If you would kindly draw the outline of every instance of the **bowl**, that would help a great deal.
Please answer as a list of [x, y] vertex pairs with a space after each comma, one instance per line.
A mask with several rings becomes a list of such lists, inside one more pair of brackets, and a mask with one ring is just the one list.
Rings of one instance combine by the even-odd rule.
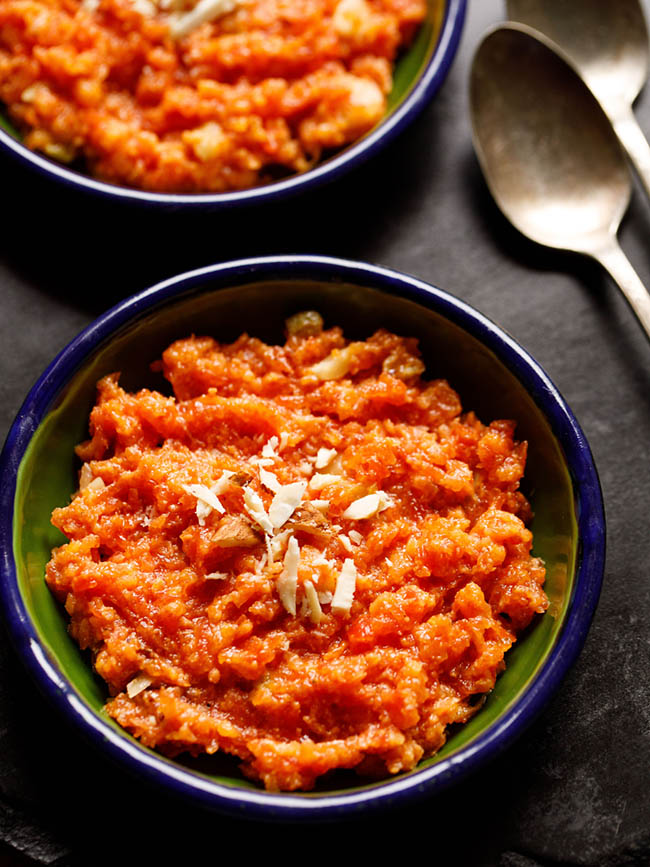
[[441, 13], [436, 13], [430, 2], [428, 14], [412, 44], [400, 55], [395, 66], [393, 88], [389, 96], [387, 113], [384, 119], [366, 135], [308, 171], [262, 186], [224, 193], [186, 194], [148, 192], [104, 182], [69, 168], [27, 148], [22, 143], [19, 134], [6, 117], [0, 114], [0, 149], [40, 175], [60, 183], [69, 189], [87, 192], [101, 199], [126, 203], [176, 208], [180, 206], [212, 210], [219, 208], [279, 201], [287, 196], [313, 188], [335, 179], [373, 155], [397, 136], [425, 107], [444, 81], [457, 50], [465, 18], [467, 0], [444, 0]]
[[[2, 562], [0, 599], [10, 634], [18, 652], [42, 691], [90, 741], [139, 777], [204, 807], [253, 818], [328, 820], [386, 807], [443, 790], [501, 752], [540, 712], [579, 653], [597, 603], [604, 566], [604, 513], [599, 483], [588, 444], [573, 415], [547, 375], [516, 341], [466, 303], [417, 279], [383, 268], [335, 259], [302, 256], [251, 259], [204, 268], [172, 278], [122, 302], [89, 326], [58, 355], [30, 392], [11, 429], [0, 460], [0, 539]], [[465, 408], [473, 408], [485, 422], [498, 418], [518, 419], [517, 437], [530, 443], [525, 492], [533, 505], [534, 553], [546, 560], [549, 609], [532, 624], [508, 654], [506, 667], [480, 711], [466, 724], [451, 732], [445, 747], [411, 771], [392, 778], [301, 794], [264, 792], [241, 776], [166, 758], [140, 745], [101, 711], [107, 692], [66, 630], [67, 617], [44, 583], [44, 569], [52, 548], [64, 539], [50, 524], [51, 509], [66, 502], [76, 486], [73, 446], [87, 436], [87, 417], [94, 402], [96, 381], [105, 374], [120, 369], [125, 388], [157, 387], [149, 365], [173, 339], [196, 332], [231, 341], [244, 329], [266, 341], [282, 341], [284, 319], [300, 309], [320, 309], [327, 324], [342, 324], [348, 337], [362, 337], [387, 324], [394, 333], [418, 337], [427, 368], [426, 377], [445, 377], [460, 394]]]

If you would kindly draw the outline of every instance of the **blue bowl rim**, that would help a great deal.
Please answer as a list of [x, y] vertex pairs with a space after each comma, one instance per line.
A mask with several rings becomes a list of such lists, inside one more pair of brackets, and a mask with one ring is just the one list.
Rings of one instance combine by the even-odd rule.
[[390, 142], [419, 115], [445, 80], [457, 51], [466, 15], [467, 0], [446, 0], [445, 12], [435, 48], [420, 77], [400, 105], [365, 136], [333, 157], [307, 171], [267, 185], [223, 193], [201, 193], [197, 194], [159, 193], [118, 186], [69, 169], [29, 149], [0, 126], [0, 148], [41, 175], [63, 183], [69, 189], [78, 189], [104, 200], [121, 201], [143, 205], [206, 207], [229, 207], [280, 201], [281, 197], [293, 195], [332, 181], [369, 158]]
[[[170, 278], [119, 303], [88, 326], [59, 353], [31, 389], [10, 430], [0, 458], [0, 598], [8, 630], [16, 650], [43, 693], [92, 742], [119, 765], [158, 786], [162, 775], [170, 791], [202, 807], [253, 819], [329, 821], [397, 805], [447, 788], [504, 751], [533, 721], [557, 689], [582, 648], [597, 604], [603, 577], [605, 549], [605, 515], [599, 481], [589, 446], [575, 417], [544, 370], [510, 335], [467, 303], [412, 276], [378, 266], [328, 257], [303, 255], [254, 258], [208, 266]], [[133, 323], [162, 305], [192, 294], [278, 279], [335, 281], [365, 286], [409, 300], [433, 310], [477, 338], [516, 375], [544, 414], [564, 454], [572, 477], [580, 542], [574, 587], [563, 628], [543, 665], [525, 692], [484, 732], [459, 751], [433, 765], [358, 791], [313, 795], [279, 794], [238, 788], [208, 780], [142, 747], [126, 734], [117, 731], [85, 704], [46, 654], [20, 594], [13, 549], [14, 503], [18, 469], [32, 436], [66, 383], [89, 355], [125, 325]]]

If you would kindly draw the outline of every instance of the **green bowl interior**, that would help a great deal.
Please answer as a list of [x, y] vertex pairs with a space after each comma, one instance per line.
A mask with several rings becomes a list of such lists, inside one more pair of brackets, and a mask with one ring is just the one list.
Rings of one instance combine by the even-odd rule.
[[410, 45], [401, 53], [395, 64], [393, 76], [393, 86], [388, 99], [388, 116], [392, 113], [404, 100], [414, 85], [433, 54], [436, 48], [447, 0], [427, 0], [427, 16]]
[[[149, 387], [169, 389], [160, 375], [151, 373], [149, 366], [172, 340], [192, 333], [212, 335], [222, 341], [234, 340], [243, 329], [269, 342], [282, 342], [284, 318], [304, 308], [322, 311], [327, 325], [340, 324], [350, 338], [367, 336], [380, 326], [419, 339], [429, 378], [446, 378], [460, 394], [465, 409], [473, 409], [485, 423], [501, 417], [518, 420], [517, 436], [528, 441], [530, 450], [524, 489], [534, 506], [534, 553], [545, 560], [550, 608], [527, 631], [507, 656], [507, 667], [483, 707], [468, 724], [453, 731], [442, 751], [419, 766], [434, 764], [471, 742], [529, 687], [559, 635], [572, 590], [578, 542], [572, 486], [565, 460], [547, 421], [517, 378], [475, 338], [439, 315], [409, 301], [372, 289], [336, 283], [288, 281], [255, 283], [211, 292], [207, 285], [157, 309], [122, 330], [95, 351], [70, 380], [35, 433], [20, 465], [15, 501], [14, 552], [21, 595], [49, 659], [78, 692], [80, 698], [125, 738], [130, 738], [101, 712], [106, 695], [103, 683], [92, 673], [88, 656], [81, 653], [66, 631], [67, 616], [44, 584], [44, 570], [52, 548], [65, 540], [50, 524], [51, 511], [68, 500], [76, 486], [78, 465], [72, 449], [87, 436], [87, 419], [94, 400], [96, 380], [111, 371], [122, 370], [121, 384], [130, 389]], [[234, 762], [223, 767], [217, 762], [194, 765], [194, 773], [249, 789], [255, 786], [239, 776]], [[338, 775], [323, 785], [370, 789], [378, 783], [358, 786], [358, 778]]]
[[[427, 0], [427, 16], [412, 42], [399, 56], [395, 64], [393, 78], [393, 86], [388, 98], [387, 112], [386, 117], [390, 116], [401, 104], [410, 92], [436, 49], [447, 0]], [[22, 136], [5, 111], [0, 111], [0, 127], [18, 141], [22, 140]]]

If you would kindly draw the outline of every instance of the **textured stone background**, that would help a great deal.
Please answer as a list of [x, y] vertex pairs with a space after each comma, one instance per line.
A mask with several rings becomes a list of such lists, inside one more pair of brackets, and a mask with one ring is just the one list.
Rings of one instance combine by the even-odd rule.
[[[544, 366], [575, 412], [590, 441], [601, 476], [608, 516], [608, 557], [603, 594], [584, 652], [544, 714], [517, 744], [486, 769], [442, 797], [382, 818], [329, 827], [254, 826], [189, 810], [141, 786], [87, 748], [41, 698], [0, 633], [0, 860], [0, 865], [98, 866], [116, 857], [123, 863], [166, 864], [174, 855], [186, 861], [231, 859], [230, 840], [245, 839], [249, 856], [308, 857], [323, 855], [367, 862], [374, 853], [410, 852], [439, 864], [512, 867], [648, 865], [650, 861], [650, 658], [650, 602], [648, 501], [650, 497], [650, 346], [614, 286], [596, 267], [576, 257], [551, 253], [527, 243], [505, 223], [486, 192], [471, 149], [467, 101], [468, 68], [481, 32], [504, 15], [501, 0], [472, 0], [459, 56], [444, 87], [428, 110], [394, 145], [355, 174], [322, 191], [282, 206], [220, 217], [134, 216], [97, 207], [34, 180], [4, 158], [0, 160], [5, 216], [0, 255], [0, 437], [5, 434], [26, 392], [55, 353], [94, 317], [122, 297], [180, 271], [244, 255], [310, 252], [367, 260], [410, 272], [459, 295], [510, 331]], [[621, 233], [622, 246], [650, 286], [650, 205], [638, 188]], [[637, 107], [641, 124], [650, 134], [650, 99], [642, 94]]]

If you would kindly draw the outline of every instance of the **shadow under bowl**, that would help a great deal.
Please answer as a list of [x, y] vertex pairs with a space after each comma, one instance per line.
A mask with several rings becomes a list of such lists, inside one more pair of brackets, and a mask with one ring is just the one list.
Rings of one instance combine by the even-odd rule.
[[104, 200], [176, 210], [189, 208], [210, 211], [228, 207], [277, 202], [289, 196], [329, 183], [378, 152], [413, 121], [427, 105], [445, 80], [457, 51], [465, 20], [467, 0], [446, 0], [441, 4], [434, 0], [428, 0], [428, 13], [413, 42], [401, 53], [394, 67], [393, 85], [384, 119], [361, 139], [319, 163], [311, 170], [270, 183], [248, 189], [219, 193], [190, 194], [153, 192], [124, 187], [98, 180], [83, 172], [74, 170], [29, 149], [22, 143], [20, 134], [5, 115], [0, 114], [0, 149], [43, 177], [61, 184], [67, 189], [85, 192]]
[[[0, 595], [9, 630], [17, 650], [44, 693], [103, 751], [138, 776], [202, 806], [249, 818], [325, 820], [354, 817], [360, 811], [382, 808], [441, 791], [505, 749], [540, 712], [581, 650], [598, 599], [604, 566], [604, 515], [599, 483], [588, 444], [569, 408], [539, 365], [508, 335], [464, 302], [415, 278], [377, 267], [321, 257], [270, 257], [213, 266], [170, 279], [121, 303], [94, 322], [60, 353], [30, 392], [11, 429], [0, 462], [0, 541], [2, 560]], [[67, 502], [76, 487], [75, 445], [87, 437], [87, 422], [99, 377], [120, 369], [124, 388], [161, 387], [162, 378], [148, 367], [173, 340], [196, 332], [230, 342], [244, 330], [268, 342], [283, 342], [284, 319], [303, 309], [319, 309], [328, 325], [340, 324], [348, 338], [364, 338], [380, 327], [419, 339], [428, 378], [445, 378], [460, 394], [465, 409], [473, 409], [485, 423], [498, 418], [517, 419], [517, 437], [529, 441], [529, 455], [524, 489], [533, 506], [534, 553], [546, 561], [549, 610], [535, 621], [507, 655], [507, 666], [480, 711], [466, 724], [452, 731], [444, 748], [411, 771], [389, 779], [363, 783], [350, 774], [329, 775], [313, 793], [268, 794], [241, 776], [234, 763], [172, 761], [142, 746], [104, 714], [105, 686], [92, 672], [90, 662], [67, 633], [67, 616], [45, 585], [44, 570], [52, 548], [65, 540], [49, 523], [52, 509]]]

